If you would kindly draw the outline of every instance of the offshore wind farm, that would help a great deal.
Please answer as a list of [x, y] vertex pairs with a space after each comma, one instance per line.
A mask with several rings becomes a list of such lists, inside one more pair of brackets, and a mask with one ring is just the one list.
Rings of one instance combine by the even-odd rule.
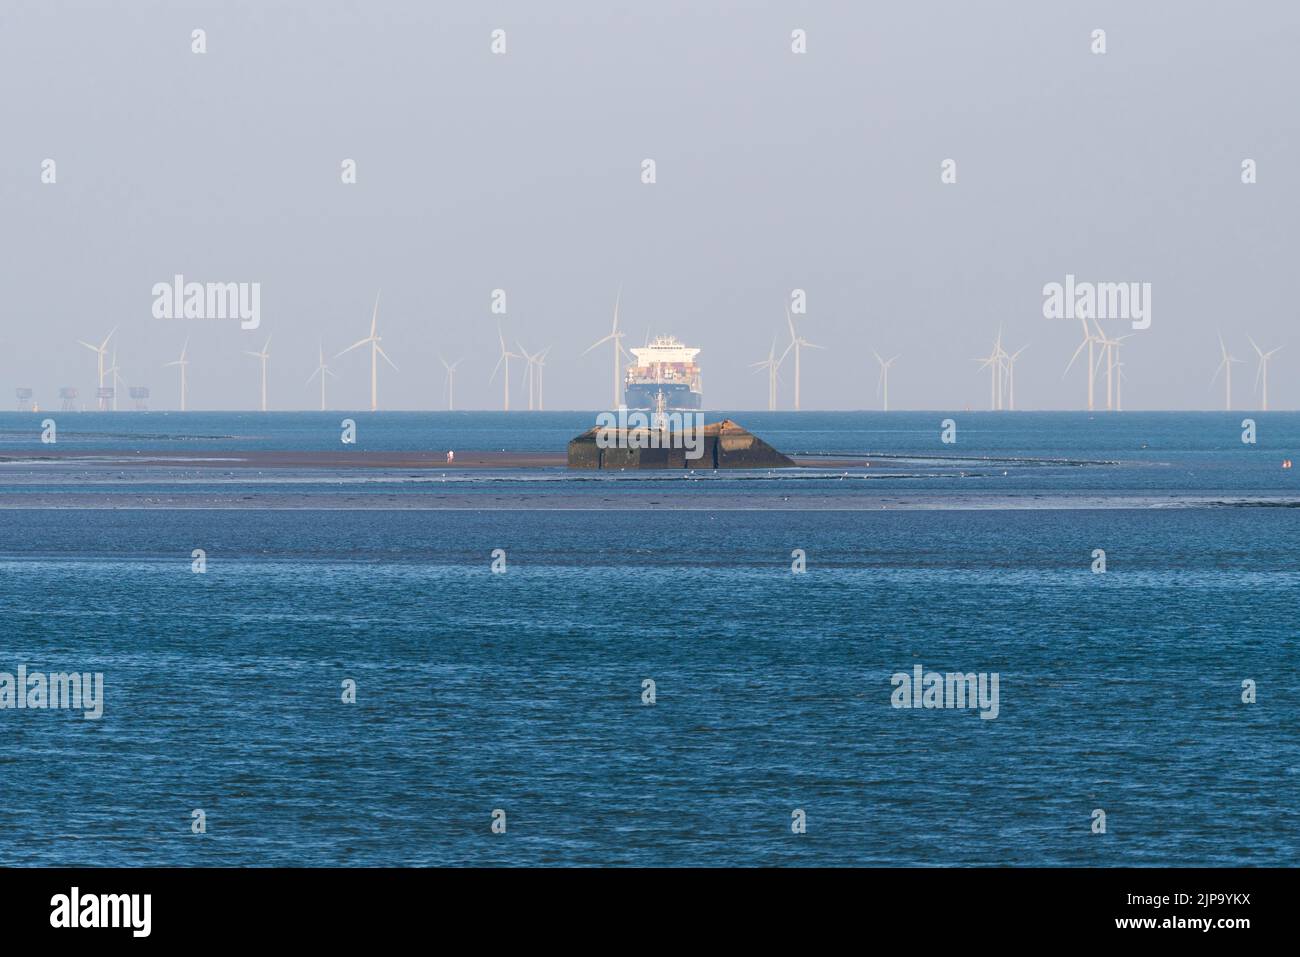
[[[670, 408], [689, 397], [683, 408], [705, 408], [695, 356], [703, 350], [684, 348], [674, 335], [647, 337], [644, 348], [629, 351], [623, 344], [626, 334], [618, 321], [622, 290], [615, 298], [611, 330], [583, 350], [559, 355], [564, 382], [585, 399], [567, 406], [574, 408], [652, 407], [657, 390], [665, 393]], [[1097, 319], [1079, 318], [1082, 337], [1066, 359], [1059, 386], [1052, 385], [1050, 401], [1044, 401], [1040, 381], [1037, 402], [1016, 396], [1016, 364], [1029, 347], [1028, 341], [1009, 352], [1004, 343], [1006, 325], [1000, 323], [989, 353], [972, 359], [989, 377], [989, 396], [985, 405], [971, 388], [962, 404], [945, 406], [911, 401], [905, 409], [984, 408], [995, 411], [1066, 409], [1123, 412], [1123, 381], [1133, 376], [1120, 353], [1125, 343], [1141, 348], [1137, 333], [1108, 332]], [[520, 338], [508, 348], [505, 320], [494, 323], [497, 347], [494, 364], [480, 334], [477, 354], [462, 355], [449, 365], [435, 339], [432, 352], [444, 375], [441, 392], [430, 391], [425, 402], [401, 408], [455, 408], [455, 371], [463, 362], [491, 368], [486, 381], [501, 387], [500, 410], [510, 412], [511, 360], [515, 360], [516, 396], [522, 389], [527, 412], [545, 409], [543, 374], [555, 343], [530, 353]], [[786, 341], [774, 333], [766, 358], [747, 362], [734, 346], [725, 350], [714, 368], [746, 368], [766, 376], [766, 396], [758, 390], [734, 387], [724, 396], [725, 408], [801, 409], [805, 351], [827, 349], [801, 336], [788, 303], [784, 315]], [[63, 385], [63, 392], [92, 396], [98, 411], [119, 411], [119, 400], [133, 389], [150, 389], [134, 375], [129, 382], [118, 363], [118, 348], [124, 345], [120, 322], [98, 344], [78, 338], [76, 344], [96, 355], [95, 375], [85, 389]], [[1246, 361], [1231, 353], [1221, 330], [1209, 385], [1223, 388], [1222, 409], [1269, 411], [1269, 368], [1284, 342], [1264, 352], [1249, 334], [1242, 336], [1257, 358], [1250, 394], [1244, 397], [1233, 392], [1232, 367]], [[253, 407], [263, 412], [327, 407], [325, 378], [339, 378], [339, 369], [325, 363], [324, 342], [318, 342], [316, 366], [300, 365], [309, 372], [305, 384], [319, 390], [319, 405], [307, 389], [281, 391], [281, 402], [270, 402], [269, 335], [260, 350], [244, 349], [243, 354], [259, 360], [259, 385]], [[333, 355], [335, 360], [368, 346], [369, 366], [369, 406], [336, 401], [330, 408], [379, 411], [379, 360], [397, 372], [397, 365], [383, 348], [378, 330], [379, 296], [371, 308], [369, 334]], [[870, 409], [878, 399], [886, 412], [889, 408], [889, 372], [898, 355], [886, 359], [872, 348], [865, 349], [879, 369], [874, 393], [863, 387], [849, 403], [826, 408]], [[159, 365], [180, 370], [171, 403], [159, 402], [154, 408], [184, 411], [197, 408], [189, 398], [189, 367], [194, 364], [188, 336], [180, 343], [180, 357]], [[608, 347], [612, 364], [612, 398], [604, 405], [599, 394], [599, 372], [583, 359], [601, 347]], [[20, 409], [40, 410], [40, 396], [56, 392], [50, 385], [33, 385], [30, 377], [15, 387]], [[209, 408], [215, 411], [245, 407], [224, 392]], [[1083, 378], [1085, 396], [1074, 400], [1074, 388], [1064, 384]], [[910, 371], [912, 379], [925, 377], [925, 369], [914, 359]], [[1038, 331], [1041, 339], [1048, 331], [1063, 355], [1058, 328]], [[1218, 406], [1208, 388], [1203, 408]], [[86, 410], [85, 403], [65, 407], [70, 411]], [[429, 352], [429, 341], [411, 344]], [[1159, 411], [1161, 405], [1139, 407]]]

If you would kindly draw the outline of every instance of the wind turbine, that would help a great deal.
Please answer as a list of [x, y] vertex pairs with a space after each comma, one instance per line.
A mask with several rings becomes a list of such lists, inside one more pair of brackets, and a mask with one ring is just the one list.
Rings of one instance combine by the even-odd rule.
[[261, 365], [261, 404], [260, 409], [263, 413], [267, 411], [267, 372], [269, 356], [269, 344], [272, 338], [268, 335], [268, 339], [260, 352], [245, 351], [246, 354], [260, 359]]
[[1262, 382], [1261, 411], [1268, 411], [1267, 375], [1268, 361], [1282, 346], [1277, 347], [1266, 353], [1262, 351], [1252, 338], [1247, 336], [1258, 357], [1258, 366], [1255, 384], [1258, 388]]
[[323, 351], [323, 342], [319, 346], [319, 365], [305, 383], [308, 384], [319, 375], [321, 388], [321, 411], [325, 411], [326, 407], [326, 380], [327, 376], [337, 376], [326, 363]]
[[526, 383], [528, 390], [528, 407], [530, 411], [534, 410], [534, 390], [535, 386], [534, 369], [537, 355], [529, 354], [520, 340], [516, 340], [523, 359], [527, 362], [524, 374], [520, 381]]
[[454, 375], [456, 367], [463, 361], [463, 357], [450, 364], [439, 354], [439, 359], [446, 371], [446, 385], [448, 408], [449, 412], [454, 409]]
[[186, 400], [187, 396], [186, 379], [186, 369], [189, 363], [186, 357], [188, 342], [188, 338], [183, 345], [182, 351], [178, 360], [166, 363], [166, 367], [179, 366], [180, 370], [180, 411], [186, 411]]
[[1225, 382], [1225, 410], [1231, 410], [1231, 363], [1243, 361], [1229, 355], [1220, 333], [1219, 338], [1222, 358], [1211, 381], [1212, 385], [1221, 371], [1226, 373]]
[[756, 373], [762, 369], [768, 370], [769, 386], [768, 411], [776, 410], [778, 371], [779, 367], [784, 358], [784, 353], [781, 360], [775, 359], [775, 348], [776, 338], [774, 335], [768, 358], [764, 360], [750, 364]]
[[366, 344], [371, 344], [371, 400], [370, 411], [377, 411], [377, 360], [381, 355], [396, 373], [398, 369], [379, 344], [382, 338], [377, 333], [377, 311], [379, 296], [377, 292], [372, 318], [372, 322], [369, 336], [358, 341], [341, 352], [336, 357], [340, 356]]
[[620, 331], [618, 326], [619, 320], [618, 312], [621, 299], [621, 288], [616, 296], [611, 333], [592, 344], [581, 355], [585, 355], [606, 342], [613, 342], [613, 408], [621, 406], [620, 391], [620, 357], [627, 353], [621, 343], [624, 333]]
[[493, 382], [504, 362], [504, 395], [503, 410], [509, 412], [509, 359], [522, 357], [509, 351], [505, 341], [504, 336], [499, 326], [498, 330], [501, 349], [501, 355], [488, 382]]
[[1127, 376], [1124, 372], [1124, 362], [1115, 362], [1116, 378], [1116, 411], [1122, 411], [1122, 385]]
[[782, 362], [792, 347], [795, 352], [795, 410], [800, 412], [801, 351], [802, 347], [820, 349], [824, 347], [812, 343], [799, 336], [795, 329], [789, 309], [788, 304], [785, 309], [787, 321], [791, 335], [791, 342], [778, 362]]
[[1114, 410], [1113, 391], [1114, 368], [1119, 359], [1118, 355], [1119, 347], [1129, 336], [1124, 336], [1114, 339], [1107, 337], [1098, 322], [1094, 319], [1094, 325], [1097, 331], [1096, 341], [1104, 346], [1102, 356], [1098, 358], [1098, 363], [1104, 358], [1107, 370], [1106, 383], [1106, 406], [1108, 411]]
[[1019, 356], [1027, 349], [1028, 345], [1024, 345], [1013, 354], [1008, 355], [1004, 352], [1002, 357], [1006, 367], [1008, 386], [1008, 400], [1007, 409], [1015, 411], [1014, 380], [1014, 369], [1015, 363]]
[[537, 407], [538, 411], [544, 411], [543, 392], [543, 376], [546, 357], [554, 346], [548, 346], [535, 356], [536, 368]]
[[980, 369], [989, 368], [991, 376], [991, 398], [990, 402], [991, 410], [1002, 410], [1004, 406], [1004, 377], [1008, 370], [1007, 361], [1009, 357], [1002, 344], [1003, 331], [1000, 324], [990, 355], [986, 357], [978, 357], [972, 361], [982, 362]]
[[[76, 340], [79, 344], [97, 354], [98, 387], [101, 391], [104, 387], [105, 371], [105, 360], [108, 344], [117, 330], [116, 325], [105, 338], [101, 344], [97, 346], [83, 340]], [[100, 394], [97, 398], [98, 407], [100, 411], [105, 411], [105, 398]]]
[[1089, 331], [1086, 319], [1080, 319], [1083, 328], [1084, 338], [1076, 349], [1065, 369], [1062, 378], [1067, 374], [1086, 345], [1088, 352], [1087, 368], [1088, 372], [1087, 391], [1087, 411], [1094, 411], [1094, 395], [1096, 364], [1094, 356], [1094, 345], [1098, 341]]
[[122, 381], [120, 374], [120, 369], [117, 363], [116, 347], [114, 348], [112, 360], [112, 367], [105, 371], [110, 377], [112, 384], [113, 391], [112, 406], [112, 411], [118, 411], [118, 398], [120, 391], [119, 386]]
[[883, 359], [878, 353], [873, 350], [873, 354], [880, 366], [880, 375], [878, 379], [877, 394], [881, 394], [883, 388], [883, 411], [887, 412], [889, 409], [888, 396], [888, 378], [889, 370], [893, 363], [899, 356], [897, 355], [887, 360]]

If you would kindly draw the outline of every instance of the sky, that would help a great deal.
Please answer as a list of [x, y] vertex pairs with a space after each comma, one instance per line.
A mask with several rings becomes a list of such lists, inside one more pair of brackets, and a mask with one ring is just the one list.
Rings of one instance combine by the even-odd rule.
[[[1300, 4], [1285, 2], [740, 2], [572, 0], [561, 2], [8, 2], [0, 13], [0, 401], [25, 385], [50, 409], [62, 384], [94, 396], [97, 357], [75, 341], [114, 335], [124, 381], [151, 387], [153, 409], [179, 406], [179, 370], [165, 367], [188, 339], [190, 409], [251, 409], [259, 404], [259, 351], [270, 334], [269, 407], [313, 408], [320, 400], [312, 375], [322, 346], [337, 376], [328, 382], [332, 409], [369, 406], [369, 356], [337, 353], [367, 333], [377, 293], [381, 343], [399, 369], [380, 368], [381, 409], [445, 409], [442, 357], [464, 359], [455, 379], [458, 408], [501, 408], [498, 322], [515, 351], [548, 347], [546, 408], [597, 409], [610, 403], [610, 346], [581, 353], [609, 330], [618, 291], [627, 346], [667, 333], [699, 348], [706, 408], [765, 408], [767, 379], [749, 366], [788, 342], [784, 310], [796, 288], [807, 293], [799, 334], [825, 349], [803, 352], [803, 409], [878, 409], [876, 351], [891, 357], [890, 406], [900, 409], [987, 408], [990, 378], [971, 358], [988, 354], [1001, 326], [1007, 351], [1026, 347], [1015, 367], [1018, 408], [1081, 409], [1087, 392], [1082, 364], [1062, 374], [1082, 335], [1078, 320], [1045, 318], [1043, 285], [1064, 280], [1151, 283], [1151, 327], [1103, 322], [1106, 335], [1121, 336], [1126, 409], [1223, 408], [1219, 333], [1235, 357], [1233, 407], [1256, 408], [1254, 339], [1265, 351], [1282, 346], [1269, 368], [1270, 407], [1300, 407], [1300, 337], [1291, 280], [1297, 250]], [[217, 319], [155, 318], [153, 286], [181, 273], [188, 281], [260, 283], [260, 328]], [[793, 364], [786, 360], [778, 407], [793, 407]], [[513, 405], [524, 397], [521, 363], [511, 363]], [[506, 315], [491, 312], [493, 289], [506, 290]], [[1257, 182], [1242, 183], [1244, 159], [1255, 160]], [[792, 51], [793, 30], [806, 31], [806, 54]], [[504, 30], [506, 54], [492, 53], [493, 30]], [[206, 53], [193, 53], [193, 30], [205, 30]], [[356, 183], [343, 183], [344, 160], [356, 161]], [[655, 183], [643, 183], [643, 160], [655, 160]], [[956, 182], [941, 181], [946, 159], [956, 161]], [[1096, 29], [1105, 30], [1106, 53], [1093, 53]]]

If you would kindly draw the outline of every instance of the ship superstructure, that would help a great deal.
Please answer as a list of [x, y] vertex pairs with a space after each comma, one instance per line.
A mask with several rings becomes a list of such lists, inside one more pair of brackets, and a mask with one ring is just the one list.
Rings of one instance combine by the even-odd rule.
[[625, 374], [624, 404], [631, 409], [642, 409], [676, 411], [694, 411], [702, 408], [701, 374], [696, 358], [701, 349], [685, 346], [672, 336], [658, 336], [645, 346], [630, 349], [635, 363], [628, 367]]

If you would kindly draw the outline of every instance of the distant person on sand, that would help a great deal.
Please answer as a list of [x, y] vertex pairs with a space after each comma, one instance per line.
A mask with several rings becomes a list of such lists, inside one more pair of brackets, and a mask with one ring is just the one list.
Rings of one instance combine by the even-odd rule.
[[454, 461], [454, 451], [448, 449], [446, 462], [451, 465]]

